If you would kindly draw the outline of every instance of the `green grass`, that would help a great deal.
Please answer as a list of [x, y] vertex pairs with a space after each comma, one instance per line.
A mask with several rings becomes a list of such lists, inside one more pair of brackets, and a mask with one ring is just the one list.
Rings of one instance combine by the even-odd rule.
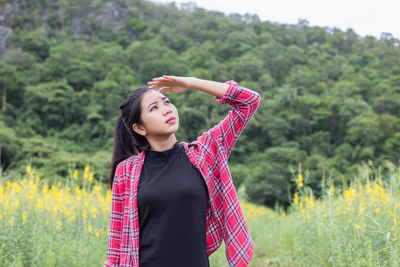
[[[310, 189], [306, 187], [299, 188], [292, 206], [286, 214], [249, 203], [244, 200], [242, 187], [238, 192], [242, 209], [252, 237], [255, 243], [254, 256], [249, 266], [257, 267], [266, 266], [398, 266], [400, 252], [398, 223], [400, 219], [400, 177], [397, 170], [383, 182], [379, 179], [372, 181], [360, 178], [348, 188], [336, 189], [326, 184], [323, 197], [318, 200], [314, 198]], [[106, 256], [110, 209], [111, 192], [99, 184], [89, 180], [90, 174], [88, 168], [81, 177], [67, 177], [60, 183], [49, 188], [44, 181], [32, 173], [31, 169], [27, 168], [27, 176], [10, 182], [6, 177], [1, 177], [0, 190], [0, 266], [103, 266]], [[209, 259], [212, 267], [228, 267], [225, 252], [225, 246], [223, 242], [221, 246]]]

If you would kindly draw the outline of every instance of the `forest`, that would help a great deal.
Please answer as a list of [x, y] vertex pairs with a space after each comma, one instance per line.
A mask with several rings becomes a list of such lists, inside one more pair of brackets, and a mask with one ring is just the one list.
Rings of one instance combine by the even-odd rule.
[[[387, 32], [378, 38], [371, 36], [359, 36], [351, 29], [344, 31], [334, 28], [310, 26], [308, 20], [300, 19], [297, 24], [280, 24], [261, 20], [255, 15], [226, 14], [197, 7], [193, 2], [178, 5], [174, 3], [158, 4], [143, 0], [0, 0], [0, 89], [2, 97], [0, 116], [0, 171], [9, 175], [23, 173], [28, 163], [52, 183], [65, 176], [73, 169], [90, 165], [94, 171], [94, 179], [107, 183], [113, 143], [114, 123], [120, 112], [119, 105], [131, 91], [160, 75], [190, 76], [223, 82], [232, 80], [261, 94], [260, 106], [233, 149], [229, 163], [235, 187], [244, 185], [250, 202], [272, 207], [276, 205], [287, 206], [292, 198], [298, 172], [303, 174], [305, 184], [318, 194], [324, 181], [329, 180], [338, 185], [347, 184], [367, 166], [372, 169], [371, 175], [378, 173], [383, 174], [399, 164], [400, 152], [400, 41]], [[180, 128], [176, 135], [178, 140], [190, 142], [224, 118], [232, 107], [216, 103], [211, 96], [198, 91], [190, 90], [182, 94], [167, 95], [179, 110]]]

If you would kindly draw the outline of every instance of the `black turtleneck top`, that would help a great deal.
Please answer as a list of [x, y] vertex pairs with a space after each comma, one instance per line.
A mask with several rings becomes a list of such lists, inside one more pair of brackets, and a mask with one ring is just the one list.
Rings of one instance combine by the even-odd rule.
[[146, 150], [145, 160], [141, 171], [138, 188], [139, 236], [139, 267], [209, 267], [209, 261], [206, 248], [206, 211], [208, 200], [207, 188], [203, 177], [190, 161], [181, 145], [177, 141], [172, 148], [164, 151], [158, 151]]

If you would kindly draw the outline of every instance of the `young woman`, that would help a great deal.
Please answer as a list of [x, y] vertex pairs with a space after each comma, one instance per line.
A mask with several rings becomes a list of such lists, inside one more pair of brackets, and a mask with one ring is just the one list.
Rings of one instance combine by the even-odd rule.
[[[261, 96], [256, 92], [240, 86], [232, 80], [225, 83], [204, 80], [192, 77], [164, 76], [154, 79], [145, 86], [138, 88], [125, 99], [120, 106], [121, 114], [118, 118], [115, 127], [112, 166], [110, 177], [112, 192], [112, 205], [107, 254], [105, 266], [176, 267], [209, 267], [208, 257], [219, 248], [223, 239], [226, 247], [225, 252], [230, 267], [243, 267], [248, 265], [253, 255], [254, 245], [244, 218], [232, 180], [228, 166], [228, 158], [237, 139], [243, 131], [257, 109]], [[189, 89], [199, 90], [214, 96], [215, 101], [221, 104], [227, 103], [233, 107], [222, 121], [190, 143], [176, 141], [175, 134], [179, 126], [179, 115], [177, 109], [163, 93], [182, 93]]]

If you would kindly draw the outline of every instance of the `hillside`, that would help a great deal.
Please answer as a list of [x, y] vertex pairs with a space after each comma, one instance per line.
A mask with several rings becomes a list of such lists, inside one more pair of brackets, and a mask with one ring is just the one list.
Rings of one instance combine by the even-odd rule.
[[[129, 93], [152, 78], [164, 74], [190, 76], [219, 81], [233, 80], [260, 93], [262, 97], [259, 109], [233, 149], [230, 165], [235, 185], [245, 185], [247, 194], [252, 202], [272, 206], [276, 203], [287, 205], [295, 185], [293, 178], [300, 172], [304, 174], [306, 183], [319, 195], [321, 180], [330, 177], [338, 184], [349, 182], [365, 164], [384, 174], [392, 164], [399, 164], [400, 148], [400, 42], [389, 34], [383, 34], [379, 39], [369, 36], [362, 38], [350, 29], [344, 32], [335, 28], [310, 27], [307, 21], [301, 20], [295, 25], [278, 24], [260, 20], [256, 15], [225, 14], [201, 9], [190, 3], [177, 7], [174, 3], [162, 5], [140, 0], [60, 0], [8, 1], [0, 0], [0, 85], [2, 96], [0, 139], [2, 170], [9, 174], [21, 172], [28, 161], [47, 177], [65, 177], [73, 165], [79, 169], [88, 164], [94, 167], [96, 180], [106, 181], [111, 156], [114, 123], [119, 111], [118, 106]], [[170, 95], [171, 100], [178, 107], [181, 123], [177, 138], [182, 141], [191, 141], [224, 118], [230, 108], [213, 102], [213, 98], [195, 90], [181, 95]]]

